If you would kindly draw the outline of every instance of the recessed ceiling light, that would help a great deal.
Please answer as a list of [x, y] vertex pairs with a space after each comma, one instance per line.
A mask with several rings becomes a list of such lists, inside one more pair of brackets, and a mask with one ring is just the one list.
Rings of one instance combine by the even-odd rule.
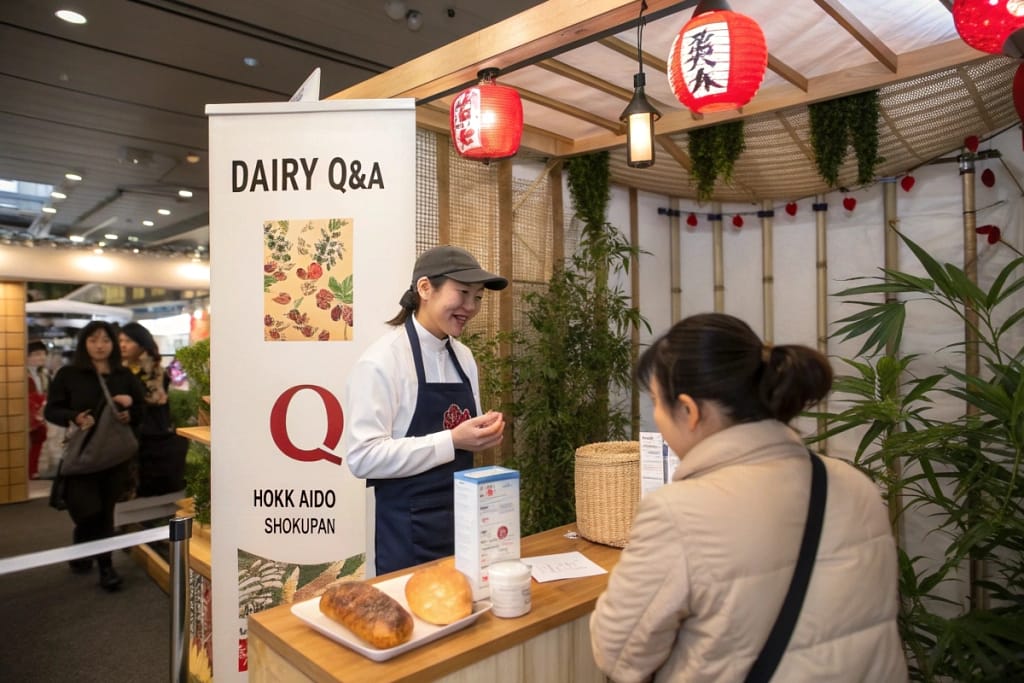
[[58, 191], [52, 191], [50, 195], [52, 198], [61, 200], [67, 198], [67, 195], [65, 193]]
[[255, 67], [259, 65], [259, 60], [254, 57], [244, 57], [243, 62], [246, 66], [251, 67]]
[[85, 16], [73, 10], [58, 10], [55, 14], [59, 19], [72, 24], [84, 24], [88, 22]]
[[190, 190], [184, 189], [182, 189], [178, 191], [178, 195], [183, 198], [190, 198], [193, 196], [193, 192]]
[[140, 252], [140, 249], [136, 247], [132, 249], [132, 253], [137, 254], [141, 253]]
[[139, 240], [138, 236], [133, 235], [129, 235], [126, 239], [130, 242], [138, 242]]
[[42, 209], [42, 213], [53, 214], [57, 213], [57, 209], [53, 207], [43, 207]]
[[194, 164], [198, 163], [201, 159], [200, 155], [194, 152], [190, 152], [185, 156], [186, 161], [190, 164]]
[[118, 235], [111, 233], [109, 233], [104, 235], [105, 238], [109, 240], [116, 240], [118, 239]]
[[165, 216], [171, 215], [171, 211], [167, 209], [158, 209], [158, 214]]
[[69, 240], [74, 243], [80, 243], [84, 242], [84, 237], [80, 235], [70, 235]]
[[105, 241], [101, 241], [99, 242], [98, 243], [98, 247], [101, 248], [106, 246], [106, 242]]
[[74, 182], [80, 181], [83, 179], [81, 175], [73, 172], [65, 173], [65, 178], [71, 181], [76, 181]]
[[154, 222], [151, 220], [142, 220], [142, 224], [147, 227], [151, 227], [154, 226]]
[[102, 248], [98, 248], [100, 247], [93, 249], [93, 253], [98, 255], [102, 255], [104, 253]]

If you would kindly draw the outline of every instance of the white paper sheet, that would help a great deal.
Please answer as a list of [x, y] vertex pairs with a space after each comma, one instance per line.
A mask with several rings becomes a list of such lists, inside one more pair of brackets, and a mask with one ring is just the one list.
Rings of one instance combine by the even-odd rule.
[[521, 558], [521, 561], [531, 566], [532, 578], [539, 582], [543, 582], [597, 575], [608, 572], [578, 551], [571, 552]]

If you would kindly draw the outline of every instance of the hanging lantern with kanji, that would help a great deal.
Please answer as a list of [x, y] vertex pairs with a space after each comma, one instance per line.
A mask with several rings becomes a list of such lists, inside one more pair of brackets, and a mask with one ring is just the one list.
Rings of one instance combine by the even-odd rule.
[[1011, 40], [1016, 32], [1024, 27], [1024, 0], [954, 0], [952, 11], [955, 28], [965, 43], [978, 50], [993, 54], [1007, 54], [1014, 57], [1021, 57], [1021, 49], [1016, 44], [1019, 37]]
[[479, 83], [459, 93], [452, 102], [450, 110], [450, 127], [452, 142], [459, 155], [467, 158], [486, 162], [513, 156], [519, 148], [523, 127], [523, 111], [520, 96], [514, 88], [497, 84], [495, 80], [500, 70], [492, 68], [478, 72]]
[[671, 88], [680, 102], [696, 114], [737, 109], [748, 103], [760, 88], [767, 66], [767, 47], [764, 35], [759, 25], [751, 17], [731, 11], [725, 0], [701, 0], [697, 5], [691, 18], [675, 38], [669, 55], [668, 75]]

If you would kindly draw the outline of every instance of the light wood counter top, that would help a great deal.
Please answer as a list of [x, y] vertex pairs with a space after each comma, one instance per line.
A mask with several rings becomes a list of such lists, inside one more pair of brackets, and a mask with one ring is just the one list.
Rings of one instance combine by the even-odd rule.
[[[309, 680], [321, 683], [422, 681], [438, 679], [481, 662], [572, 622], [585, 621], [607, 584], [608, 574], [532, 584], [532, 611], [521, 617], [506, 620], [487, 613], [469, 627], [384, 662], [374, 662], [318, 633], [290, 613], [291, 605], [283, 605], [249, 616], [250, 681], [290, 680]], [[520, 554], [524, 557], [578, 551], [607, 570], [611, 570], [619, 558], [620, 549], [589, 542], [583, 538], [567, 539], [565, 533], [576, 530], [574, 523], [522, 539]], [[593, 667], [587, 642], [576, 644], [575, 655], [561, 649], [550, 653], [554, 657], [583, 657], [590, 660], [582, 665]], [[407, 569], [380, 577], [384, 579], [412, 572]]]
[[177, 434], [184, 437], [198, 442], [210, 447], [211, 439], [211, 432], [209, 424], [204, 426], [182, 427], [176, 429]]

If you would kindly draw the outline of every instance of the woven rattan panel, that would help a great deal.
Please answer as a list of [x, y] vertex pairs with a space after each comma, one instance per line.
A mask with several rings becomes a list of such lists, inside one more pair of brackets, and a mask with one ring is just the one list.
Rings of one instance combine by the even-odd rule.
[[[879, 152], [883, 160], [876, 170], [876, 177], [899, 176], [939, 156], [958, 153], [966, 136], [988, 137], [1019, 123], [1012, 101], [1012, 80], [1018, 62], [1007, 60], [983, 60], [880, 88]], [[735, 165], [732, 183], [717, 182], [713, 198], [720, 201], [756, 202], [767, 198], [780, 203], [830, 191], [816, 173], [811, 150], [807, 107], [757, 115], [745, 119], [744, 133], [746, 149]], [[688, 172], [660, 149], [655, 166], [644, 170], [627, 168], [624, 149], [612, 150], [611, 167], [613, 181], [677, 197], [695, 199], [695, 186]], [[839, 186], [856, 190], [856, 162], [851, 148], [839, 174]], [[669, 136], [672, 143], [685, 152], [688, 146], [687, 133]]]

